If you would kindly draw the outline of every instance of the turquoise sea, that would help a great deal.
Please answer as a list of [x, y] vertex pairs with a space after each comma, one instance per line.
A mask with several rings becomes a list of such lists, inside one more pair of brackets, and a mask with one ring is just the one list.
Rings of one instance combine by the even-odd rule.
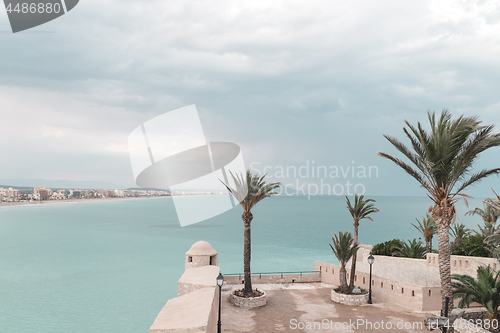
[[[224, 273], [238, 273], [242, 271], [243, 235], [240, 206], [204, 222], [183, 228], [179, 226], [171, 198], [140, 199], [0, 207], [0, 333], [50, 333], [61, 332], [84, 333], [107, 332], [126, 333], [146, 332], [168, 299], [176, 296], [177, 281], [184, 271], [184, 253], [198, 240], [208, 241], [219, 253], [219, 263]], [[313, 270], [315, 260], [336, 262], [328, 245], [334, 232], [341, 230], [352, 230], [352, 222], [343, 197], [317, 196], [310, 199], [306, 197], [273, 197], [262, 202], [254, 209], [254, 220], [252, 226], [252, 272], [260, 272]], [[430, 199], [423, 197], [376, 197], [376, 206], [382, 211], [374, 215], [375, 223], [363, 220], [360, 227], [360, 242], [372, 244], [394, 238], [419, 238], [419, 233], [409, 224], [425, 213], [430, 205]], [[461, 217], [459, 221], [473, 227], [482, 222], [479, 217]], [[469, 200], [470, 207], [481, 206], [481, 198]], [[468, 210], [461, 202], [458, 207], [460, 217]]]

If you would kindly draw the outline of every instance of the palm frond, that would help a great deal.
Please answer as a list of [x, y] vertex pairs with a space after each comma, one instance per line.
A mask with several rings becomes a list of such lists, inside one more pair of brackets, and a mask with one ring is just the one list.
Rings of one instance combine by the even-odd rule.
[[245, 174], [234, 175], [230, 170], [230, 174], [233, 180], [235, 189], [221, 181], [230, 193], [242, 206], [245, 212], [250, 212], [253, 207], [259, 202], [265, 198], [278, 193], [272, 191], [281, 186], [281, 182], [271, 183], [266, 183], [264, 179], [266, 175], [261, 176], [258, 174], [252, 174], [249, 169]]
[[359, 244], [354, 243], [354, 239], [351, 233], [347, 231], [344, 233], [339, 231], [338, 235], [336, 234], [332, 237], [333, 245], [329, 243], [330, 246], [334, 254], [337, 258], [342, 268], [345, 268], [346, 264], [352, 257], [352, 256], [356, 254], [359, 248]]

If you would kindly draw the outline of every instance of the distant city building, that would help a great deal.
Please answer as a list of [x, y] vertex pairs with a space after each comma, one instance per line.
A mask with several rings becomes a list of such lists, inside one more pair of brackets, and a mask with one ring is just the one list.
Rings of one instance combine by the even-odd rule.
[[18, 201], [19, 199], [19, 190], [18, 190], [11, 187], [7, 189], [1, 188], [0, 189], [0, 200], [3, 201]]
[[[117, 189], [113, 190], [107, 189], [102, 190], [74, 189], [66, 190], [62, 189], [54, 191], [50, 189], [38, 187], [33, 188], [33, 193], [22, 192], [19, 190], [11, 187], [7, 189], [0, 188], [0, 202], [8, 202], [24, 200], [36, 201], [45, 200], [67, 200], [68, 198], [77, 199], [113, 198], [138, 197], [171, 196], [170, 191], [150, 190], [121, 190]], [[176, 192], [175, 195], [186, 195], [217, 194], [219, 193], [199, 192]]]
[[115, 189], [114, 192], [116, 197], [125, 197], [125, 191], [123, 190], [119, 190]]
[[62, 200], [66, 199], [65, 194], [58, 191], [52, 194], [51, 199], [56, 200]]
[[114, 191], [107, 189], [103, 190], [100, 190], [99, 193], [103, 197], [115, 197], [115, 195]]
[[45, 189], [40, 189], [38, 193], [40, 196], [41, 200], [45, 200], [49, 199], [49, 191]]
[[52, 195], [52, 191], [51, 189], [41, 188], [34, 188], [33, 193], [34, 195], [38, 194], [39, 201], [40, 200], [48, 200]]
[[80, 199], [82, 197], [83, 191], [81, 190], [70, 190], [70, 196], [74, 199]]

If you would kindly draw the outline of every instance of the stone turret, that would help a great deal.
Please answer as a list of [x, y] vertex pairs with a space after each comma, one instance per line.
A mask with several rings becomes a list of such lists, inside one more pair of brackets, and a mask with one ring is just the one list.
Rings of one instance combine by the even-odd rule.
[[218, 264], [217, 253], [209, 243], [205, 241], [198, 241], [186, 252], [186, 256], [185, 269], [206, 266], [217, 266]]

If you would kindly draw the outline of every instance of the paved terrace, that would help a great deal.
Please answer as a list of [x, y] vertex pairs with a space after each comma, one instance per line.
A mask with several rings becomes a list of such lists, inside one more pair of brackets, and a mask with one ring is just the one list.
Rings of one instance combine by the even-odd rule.
[[[236, 307], [229, 302], [229, 291], [222, 291], [222, 332], [253, 332], [257, 333], [270, 332], [401, 332], [428, 332], [423, 325], [423, 320], [429, 313], [419, 312], [388, 304], [379, 303], [374, 298], [374, 304], [355, 307], [333, 303], [330, 299], [330, 293], [333, 286], [322, 283], [285, 283], [281, 284], [256, 284], [252, 286], [267, 292], [267, 305], [263, 307], [250, 309]], [[306, 325], [314, 322], [321, 323], [324, 319], [328, 319], [328, 327], [318, 328], [299, 328], [299, 323]], [[355, 329], [344, 324], [344, 328], [338, 327], [341, 323], [350, 321], [355, 322], [371, 322], [375, 326], [361, 325]], [[398, 323], [415, 326], [399, 329], [397, 327]], [[377, 329], [376, 324], [383, 322], [385, 326]], [[392, 325], [392, 329], [386, 328], [389, 321]], [[240, 288], [242, 285], [234, 285], [233, 288]]]

